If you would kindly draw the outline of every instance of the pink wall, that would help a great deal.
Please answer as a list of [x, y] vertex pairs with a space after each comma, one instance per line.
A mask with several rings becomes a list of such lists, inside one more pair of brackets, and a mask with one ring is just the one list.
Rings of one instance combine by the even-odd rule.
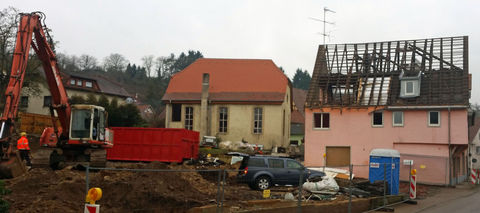
[[[448, 110], [442, 110], [440, 114], [440, 127], [428, 127], [428, 110], [409, 110], [404, 111], [404, 127], [394, 127], [392, 124], [392, 111], [383, 111], [383, 127], [372, 127], [371, 123], [373, 108], [365, 109], [331, 109], [324, 109], [321, 111], [330, 113], [330, 129], [322, 130], [313, 129], [313, 112], [322, 112], [318, 109], [312, 109], [305, 108], [305, 166], [323, 166], [323, 155], [325, 152], [325, 146], [347, 146], [351, 147], [351, 163], [355, 165], [368, 165], [370, 151], [375, 148], [383, 148], [396, 149], [402, 154], [425, 155], [443, 157], [448, 157], [448, 116]], [[467, 110], [451, 110], [451, 144], [468, 144], [467, 119]], [[364, 177], [368, 176], [368, 166], [363, 169], [357, 170], [356, 174]]]

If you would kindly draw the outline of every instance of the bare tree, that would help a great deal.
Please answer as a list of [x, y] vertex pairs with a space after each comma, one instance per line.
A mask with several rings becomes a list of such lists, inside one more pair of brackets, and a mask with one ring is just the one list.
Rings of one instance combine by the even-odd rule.
[[125, 69], [126, 65], [128, 62], [126, 58], [122, 55], [117, 53], [113, 53], [104, 59], [104, 69], [109, 72], [111, 71], [116, 72], [123, 72]]
[[81, 55], [78, 61], [78, 64], [81, 71], [90, 70], [95, 69], [93, 68], [97, 67], [97, 59], [90, 55], [84, 54], [82, 55]]
[[154, 61], [153, 62], [154, 58], [154, 55], [148, 55], [143, 57], [142, 58], [143, 66], [144, 66], [147, 72], [147, 76], [150, 77], [152, 76], [152, 69]]
[[167, 70], [165, 60], [166, 58], [162, 56], [155, 58], [155, 70], [158, 78], [162, 78], [164, 75], [166, 68]]
[[14, 46], [15, 36], [17, 25], [16, 18], [19, 11], [18, 9], [11, 7], [6, 8], [0, 11], [0, 76], [5, 77], [4, 75], [8, 75], [10, 64], [11, 57], [13, 50]]

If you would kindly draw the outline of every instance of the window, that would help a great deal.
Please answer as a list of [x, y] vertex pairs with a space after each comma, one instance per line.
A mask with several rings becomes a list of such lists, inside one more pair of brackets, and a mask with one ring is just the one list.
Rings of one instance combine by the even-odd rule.
[[74, 138], [89, 138], [90, 136], [91, 122], [91, 111], [89, 110], [85, 110], [81, 109], [83, 110], [74, 110], [72, 111], [71, 122], [71, 137]]
[[93, 85], [91, 81], [86, 81], [85, 84], [86, 87], [91, 88], [93, 87]]
[[193, 128], [193, 107], [185, 107], [185, 129], [192, 130]]
[[82, 86], [83, 85], [81, 80], [77, 80], [77, 86]]
[[406, 81], [405, 84], [405, 95], [414, 95], [414, 82], [412, 81]]
[[219, 132], [224, 133], [226, 133], [228, 129], [228, 108], [226, 107], [220, 107], [219, 110]]
[[403, 118], [403, 112], [399, 111], [394, 111], [393, 114], [393, 126], [402, 126], [404, 125]]
[[76, 83], [75, 79], [71, 79], [70, 82], [71, 85], [75, 85]]
[[20, 103], [20, 107], [28, 107], [29, 97], [27, 96], [21, 96]]
[[262, 123], [263, 113], [263, 109], [259, 107], [255, 107], [257, 108], [254, 108], [254, 126], [253, 133], [256, 134], [261, 134], [262, 132]]
[[319, 129], [328, 129], [330, 126], [329, 122], [330, 118], [329, 117], [329, 113], [314, 113], [314, 128]]
[[430, 111], [428, 115], [428, 119], [429, 121], [428, 125], [431, 126], [440, 126], [440, 112], [438, 111]]
[[268, 163], [270, 168], [284, 168], [284, 160], [282, 159], [268, 159]]
[[180, 104], [172, 104], [172, 116], [171, 118], [172, 122], [177, 122], [181, 121], [181, 111], [182, 105]]
[[383, 126], [383, 112], [374, 112], [372, 116], [372, 125], [375, 126], [379, 127]]
[[479, 155], [480, 155], [480, 146], [476, 146], [475, 149], [476, 147], [476, 154]]
[[266, 166], [265, 162], [263, 158], [249, 158], [248, 162], [248, 166], [255, 167], [266, 167]]
[[292, 169], [302, 169], [303, 167], [302, 165], [295, 161], [291, 160], [287, 160], [287, 168]]
[[52, 102], [52, 97], [50, 96], [44, 96], [44, 101], [43, 105], [44, 107], [48, 107], [51, 106]]

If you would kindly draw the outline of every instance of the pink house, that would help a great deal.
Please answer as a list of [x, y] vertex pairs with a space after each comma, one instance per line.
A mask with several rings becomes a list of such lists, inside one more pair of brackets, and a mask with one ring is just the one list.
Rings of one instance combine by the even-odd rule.
[[405, 160], [413, 160], [412, 168], [417, 169], [418, 182], [446, 185], [454, 184], [465, 180], [468, 169], [468, 116], [467, 109], [469, 105], [471, 76], [468, 72], [468, 37], [457, 37], [355, 44], [329, 45], [319, 46], [311, 83], [307, 96], [305, 108], [305, 165], [313, 167], [344, 167], [353, 163], [355, 176], [368, 178], [369, 155], [371, 150], [377, 148], [397, 149], [401, 154], [401, 162], [400, 175], [402, 180], [408, 180], [410, 167]]

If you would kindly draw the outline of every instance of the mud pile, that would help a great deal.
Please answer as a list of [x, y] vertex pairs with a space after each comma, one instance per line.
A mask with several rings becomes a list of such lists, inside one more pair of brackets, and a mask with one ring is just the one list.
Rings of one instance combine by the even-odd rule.
[[[196, 171], [194, 166], [180, 165], [168, 165], [160, 163], [145, 164], [141, 163], [113, 163], [108, 167], [119, 167], [131, 169], [157, 169], [168, 170], [168, 172], [148, 172], [114, 171], [106, 170], [89, 173], [89, 187], [100, 187], [103, 192], [103, 196], [99, 203], [103, 212], [183, 212], [191, 208], [216, 203], [218, 183], [218, 173], [205, 175], [206, 172], [200, 173]], [[56, 172], [46, 168], [35, 168], [25, 175], [5, 181], [7, 188], [12, 192], [3, 198], [11, 204], [10, 211], [15, 212], [78, 212], [83, 210], [86, 189], [85, 172], [67, 168]], [[249, 200], [261, 198], [261, 192], [249, 190], [246, 185], [234, 183], [230, 176], [224, 189], [226, 202], [235, 202], [239, 200]], [[202, 176], [211, 177], [206, 179]]]

